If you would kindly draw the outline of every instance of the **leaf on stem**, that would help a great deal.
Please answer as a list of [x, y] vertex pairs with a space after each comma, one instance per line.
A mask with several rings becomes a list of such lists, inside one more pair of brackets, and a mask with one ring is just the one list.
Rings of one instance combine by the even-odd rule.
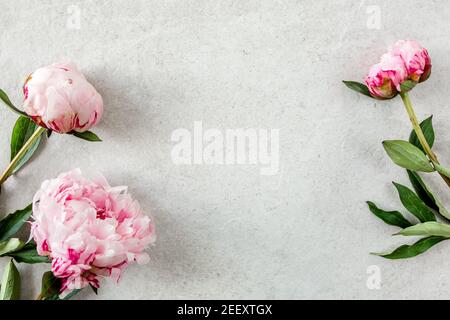
[[36, 264], [37, 263], [51, 263], [50, 259], [46, 256], [40, 256], [37, 252], [36, 248], [36, 244], [34, 242], [30, 242], [26, 244], [19, 250], [14, 252], [12, 252], [7, 254], [7, 256], [14, 258], [14, 260], [20, 263]]
[[373, 253], [373, 254], [389, 259], [404, 259], [414, 257], [423, 253], [433, 246], [447, 239], [446, 237], [434, 236], [423, 238], [411, 245], [403, 245], [399, 247], [390, 253]]
[[376, 216], [382, 220], [387, 224], [394, 226], [396, 226], [402, 228], [406, 228], [411, 226], [412, 224], [406, 219], [403, 216], [400, 212], [396, 211], [385, 211], [380, 209], [372, 202], [368, 201], [367, 203], [370, 211]]
[[348, 88], [361, 94], [365, 95], [369, 97], [374, 98], [370, 93], [370, 92], [366, 85], [365, 84], [354, 81], [343, 81], [343, 82]]
[[450, 225], [437, 222], [431, 221], [412, 226], [404, 229], [395, 235], [412, 236], [439, 236], [447, 238], [450, 238]]
[[450, 219], [450, 214], [439, 199], [433, 194], [429, 188], [422, 179], [418, 173], [413, 171], [407, 170], [408, 176], [413, 188], [420, 199], [430, 208], [437, 212], [446, 219]]
[[[422, 130], [426, 140], [431, 149], [433, 145], [435, 140], [435, 135], [432, 122], [432, 117], [434, 116], [431, 116], [426, 119], [420, 123], [420, 126]], [[423, 151], [424, 151], [415, 131], [413, 129], [409, 137], [409, 142]]]
[[72, 132], [73, 135], [81, 139], [92, 142], [98, 142], [102, 141], [96, 134], [90, 131], [86, 131], [84, 132]]
[[13, 111], [18, 114], [22, 116], [28, 117], [28, 115], [24, 112], [15, 107], [5, 92], [1, 89], [0, 90], [0, 100], [1, 100]]
[[41, 287], [40, 298], [43, 300], [58, 300], [61, 287], [61, 279], [55, 277], [52, 271], [48, 271], [43, 274]]
[[432, 172], [435, 170], [424, 153], [419, 149], [417, 147], [406, 141], [400, 140], [390, 140], [383, 142], [383, 146], [386, 152], [393, 162], [399, 166], [409, 170], [425, 172]]
[[12, 260], [8, 264], [3, 274], [1, 283], [0, 292], [0, 300], [18, 300], [20, 297], [20, 276], [19, 272], [14, 264]]
[[0, 221], [0, 241], [6, 240], [13, 236], [13, 235], [17, 233], [24, 224], [30, 217], [32, 213], [32, 204], [31, 204], [21, 210], [18, 210], [11, 214], [10, 214]]
[[402, 185], [395, 182], [393, 183], [397, 190], [401, 201], [405, 208], [410, 212], [422, 222], [433, 221], [437, 221], [434, 212], [411, 190], [405, 186]]
[[[13, 129], [11, 140], [11, 160], [15, 157], [22, 147], [39, 127], [29, 118], [21, 116], [17, 120]], [[32, 156], [38, 148], [41, 142], [42, 133], [34, 142], [27, 152], [25, 154], [16, 164], [12, 173], [16, 173], [25, 163], [29, 161]]]
[[11, 239], [0, 242], [0, 256], [6, 255], [7, 254], [16, 251], [20, 249], [24, 246], [24, 244], [20, 239], [16, 238], [11, 238]]

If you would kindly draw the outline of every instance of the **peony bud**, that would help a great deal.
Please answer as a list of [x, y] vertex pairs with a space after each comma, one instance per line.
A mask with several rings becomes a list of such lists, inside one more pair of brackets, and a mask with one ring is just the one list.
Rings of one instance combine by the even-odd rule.
[[428, 53], [426, 49], [421, 46], [420, 44], [413, 40], [400, 40], [391, 48], [390, 52], [394, 55], [400, 56], [403, 60], [408, 73], [408, 78], [414, 81], [418, 82], [422, 82], [426, 81], [429, 77], [431, 73], [431, 60]]
[[52, 65], [38, 69], [27, 78], [23, 87], [23, 91], [25, 96], [24, 105], [25, 112], [39, 125], [55, 131], [59, 133], [67, 133], [72, 131], [81, 132], [87, 131], [99, 121], [103, 111], [103, 104], [102, 97], [77, 69], [73, 64], [53, 64]]
[[155, 237], [154, 225], [152, 219], [142, 213], [138, 203], [126, 191], [126, 187], [111, 187], [103, 177], [93, 180], [85, 178], [78, 169], [60, 175], [55, 179], [44, 181], [33, 199], [33, 219], [31, 232], [36, 244], [38, 254], [50, 257], [52, 264], [52, 271], [55, 276], [62, 279], [62, 291], [78, 289], [91, 285], [97, 288], [101, 277], [111, 277], [118, 280], [123, 269], [129, 264], [135, 262], [140, 264], [148, 262], [148, 256], [144, 251], [147, 246], [154, 241]]
[[380, 63], [373, 66], [365, 80], [367, 86], [372, 96], [381, 99], [388, 99], [392, 98], [399, 93], [401, 89], [400, 86], [407, 78], [407, 72], [403, 60], [398, 56], [387, 53], [382, 56]]

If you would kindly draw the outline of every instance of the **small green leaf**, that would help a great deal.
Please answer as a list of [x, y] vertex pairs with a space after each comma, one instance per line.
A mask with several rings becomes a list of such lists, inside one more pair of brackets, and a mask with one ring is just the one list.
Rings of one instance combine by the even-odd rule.
[[446, 219], [450, 219], [450, 214], [439, 199], [435, 196], [424, 182], [418, 173], [408, 170], [407, 171], [408, 175], [411, 183], [416, 193], [423, 202], [430, 208], [437, 212]]
[[439, 236], [443, 237], [450, 238], [450, 225], [445, 224], [437, 222], [430, 221], [412, 226], [404, 229], [395, 235], [412, 236]]
[[21, 210], [18, 210], [11, 214], [6, 217], [0, 221], [0, 241], [7, 240], [12, 236], [17, 233], [24, 224], [30, 217], [32, 213], [32, 204], [31, 204]]
[[406, 80], [400, 85], [401, 91], [402, 93], [406, 93], [413, 89], [416, 86], [417, 82], [415, 81], [410, 80]]
[[24, 112], [15, 107], [5, 92], [1, 89], [0, 90], [0, 99], [14, 112], [22, 116], [28, 117], [28, 115]]
[[437, 221], [434, 212], [428, 207], [425, 204], [413, 191], [406, 187], [400, 184], [393, 182], [398, 192], [401, 201], [405, 208], [415, 216], [419, 219], [420, 222]]
[[61, 279], [55, 277], [52, 271], [48, 271], [43, 274], [42, 280], [40, 297], [44, 300], [53, 300], [58, 299], [59, 294], [61, 289]]
[[429, 172], [433, 172], [434, 170], [428, 159], [422, 151], [410, 143], [406, 141], [400, 140], [391, 140], [389, 141], [384, 141], [383, 146], [388, 155], [394, 163], [403, 168], [415, 171]]
[[366, 85], [365, 84], [354, 81], [343, 81], [343, 82], [348, 88], [357, 92], [361, 94], [365, 95], [369, 97], [374, 98], [370, 93], [370, 92]]
[[6, 255], [7, 254], [16, 251], [20, 249], [24, 246], [24, 244], [20, 239], [16, 238], [11, 238], [11, 239], [0, 242], [0, 256]]
[[368, 201], [367, 203], [370, 211], [376, 216], [382, 220], [386, 223], [390, 225], [397, 226], [401, 228], [406, 228], [412, 225], [409, 221], [404, 218], [400, 212], [396, 211], [385, 211], [380, 209], [372, 202]]
[[[29, 118], [21, 116], [17, 120], [13, 129], [11, 140], [11, 160], [14, 158], [23, 146], [33, 134], [35, 130], [39, 127]], [[34, 142], [30, 148], [25, 154], [17, 163], [12, 173], [16, 173], [26, 162], [28, 162], [39, 146], [41, 141], [42, 133]]]
[[[432, 122], [432, 117], [434, 116], [431, 116], [426, 119], [420, 123], [420, 126], [422, 130], [426, 140], [430, 147], [431, 149], [433, 145], [435, 140], [435, 135]], [[409, 142], [423, 151], [424, 151], [415, 131], [416, 130], [412, 130], [412, 131], [409, 138]]]
[[34, 242], [30, 242], [26, 244], [25, 245], [25, 246], [19, 250], [11, 253], [6, 254], [11, 257], [16, 261], [20, 263], [36, 264], [37, 263], [51, 263], [50, 259], [46, 256], [40, 256], [37, 252], [36, 248], [36, 244]]
[[87, 131], [83, 132], [72, 132], [73, 135], [84, 140], [90, 141], [93, 142], [98, 142], [102, 141], [96, 134], [90, 131]]
[[414, 257], [423, 253], [433, 246], [437, 244], [442, 241], [448, 239], [444, 237], [434, 236], [429, 237], [423, 238], [411, 245], [403, 245], [396, 249], [390, 253], [373, 253], [376, 255], [389, 259], [404, 259]]
[[20, 297], [20, 276], [19, 272], [14, 264], [12, 260], [8, 264], [3, 274], [2, 279], [0, 291], [0, 300], [18, 300]]

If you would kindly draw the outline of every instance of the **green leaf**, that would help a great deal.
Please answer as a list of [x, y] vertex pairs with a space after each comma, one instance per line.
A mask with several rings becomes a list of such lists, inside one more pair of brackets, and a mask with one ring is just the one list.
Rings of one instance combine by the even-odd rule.
[[96, 134], [90, 131], [87, 131], [83, 132], [72, 132], [73, 135], [84, 140], [90, 141], [93, 142], [98, 142], [102, 141]]
[[46, 256], [40, 256], [37, 252], [36, 248], [36, 244], [34, 242], [30, 242], [26, 244], [25, 245], [25, 246], [19, 250], [11, 253], [6, 254], [11, 257], [16, 261], [20, 263], [36, 264], [37, 263], [51, 263], [50, 259]]
[[417, 82], [415, 81], [410, 80], [406, 80], [400, 85], [401, 91], [402, 93], [406, 93], [413, 89], [416, 86]]
[[440, 237], [450, 238], [450, 225], [445, 224], [437, 222], [427, 222], [419, 224], [404, 229], [395, 235], [412, 236], [442, 236]]
[[425, 204], [413, 191], [406, 187], [400, 184], [393, 182], [398, 192], [401, 201], [405, 208], [420, 220], [420, 222], [436, 221], [435, 213], [428, 207]]
[[5, 92], [1, 89], [0, 90], [0, 99], [14, 112], [22, 116], [28, 117], [28, 115], [24, 112], [15, 107]]
[[21, 210], [18, 210], [4, 218], [4, 219], [0, 221], [0, 241], [6, 240], [13, 236], [13, 235], [17, 233], [24, 224], [30, 217], [32, 213], [32, 204], [31, 204]]
[[48, 271], [43, 274], [42, 280], [40, 297], [44, 300], [55, 300], [59, 299], [59, 295], [61, 288], [61, 279], [55, 277], [52, 271]]
[[424, 182], [418, 173], [408, 170], [407, 169], [408, 176], [411, 183], [414, 189], [421, 200], [430, 208], [437, 212], [446, 219], [450, 219], [450, 214], [439, 199], [435, 196]]
[[11, 238], [11, 239], [4, 241], [0, 242], [0, 256], [2, 256], [8, 254], [8, 253], [16, 251], [20, 249], [24, 246], [24, 244], [20, 239], [16, 238]]
[[448, 239], [444, 237], [434, 236], [429, 237], [423, 238], [411, 245], [403, 245], [396, 249], [390, 253], [373, 253], [376, 255], [389, 259], [404, 259], [414, 257], [423, 253], [433, 246], [437, 244], [442, 241]]
[[386, 223], [390, 225], [397, 226], [401, 228], [406, 228], [412, 225], [409, 221], [404, 218], [400, 212], [396, 211], [385, 211], [380, 209], [372, 202], [368, 201], [367, 203], [370, 211], [376, 216], [382, 220]]
[[422, 151], [410, 143], [406, 141], [400, 140], [391, 140], [389, 141], [384, 141], [383, 146], [388, 155], [394, 163], [403, 168], [415, 171], [429, 172], [433, 172], [434, 170], [428, 159]]
[[[422, 130], [426, 140], [430, 147], [431, 149], [433, 145], [435, 140], [435, 135], [432, 122], [432, 117], [434, 116], [431, 116], [426, 119], [420, 123], [420, 126]], [[412, 131], [409, 138], [409, 142], [423, 151], [424, 151], [415, 131], [416, 130], [412, 130]]]
[[[17, 120], [13, 129], [11, 140], [11, 160], [14, 158], [23, 146], [33, 134], [35, 130], [39, 127], [30, 119], [26, 117], [21, 116]], [[41, 141], [42, 133], [34, 142], [30, 148], [25, 154], [17, 163], [14, 168], [13, 173], [15, 173], [27, 162], [28, 162], [39, 146]]]
[[366, 85], [365, 84], [354, 81], [343, 81], [343, 82], [348, 88], [357, 92], [361, 94], [365, 95], [369, 97], [374, 98], [370, 93], [370, 92]]
[[14, 264], [12, 260], [8, 264], [3, 274], [0, 291], [0, 300], [18, 300], [20, 297], [20, 276], [19, 272]]

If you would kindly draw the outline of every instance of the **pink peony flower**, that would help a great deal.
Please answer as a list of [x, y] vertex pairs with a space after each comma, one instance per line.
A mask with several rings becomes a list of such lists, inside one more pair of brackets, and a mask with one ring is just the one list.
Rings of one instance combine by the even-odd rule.
[[368, 75], [365, 80], [367, 86], [372, 96], [382, 99], [389, 99], [395, 96], [401, 90], [400, 85], [409, 77], [403, 61], [401, 57], [389, 53], [382, 55], [380, 63], [379, 63], [371, 67]]
[[85, 178], [79, 169], [60, 174], [57, 178], [44, 181], [33, 199], [33, 219], [31, 232], [37, 246], [38, 255], [49, 256], [52, 262], [51, 267], [55, 276], [62, 279], [62, 291], [78, 289], [91, 285], [98, 288], [100, 277], [110, 277], [118, 281], [122, 271], [128, 264], [135, 262], [139, 264], [147, 263], [149, 259], [148, 254], [144, 252], [145, 248], [155, 240], [155, 231], [152, 219], [142, 213], [138, 203], [127, 192], [127, 187], [111, 187], [103, 177], [92, 180]]
[[399, 40], [390, 50], [391, 54], [401, 57], [404, 62], [406, 68], [408, 73], [408, 78], [415, 81], [419, 82], [423, 82], [427, 80], [431, 73], [431, 60], [427, 50], [414, 40]]
[[24, 110], [37, 124], [60, 133], [67, 133], [72, 131], [83, 132], [88, 130], [98, 122], [103, 112], [103, 104], [102, 97], [77, 69], [75, 65], [71, 64], [54, 64], [39, 69], [28, 76], [23, 87], [24, 97]]

